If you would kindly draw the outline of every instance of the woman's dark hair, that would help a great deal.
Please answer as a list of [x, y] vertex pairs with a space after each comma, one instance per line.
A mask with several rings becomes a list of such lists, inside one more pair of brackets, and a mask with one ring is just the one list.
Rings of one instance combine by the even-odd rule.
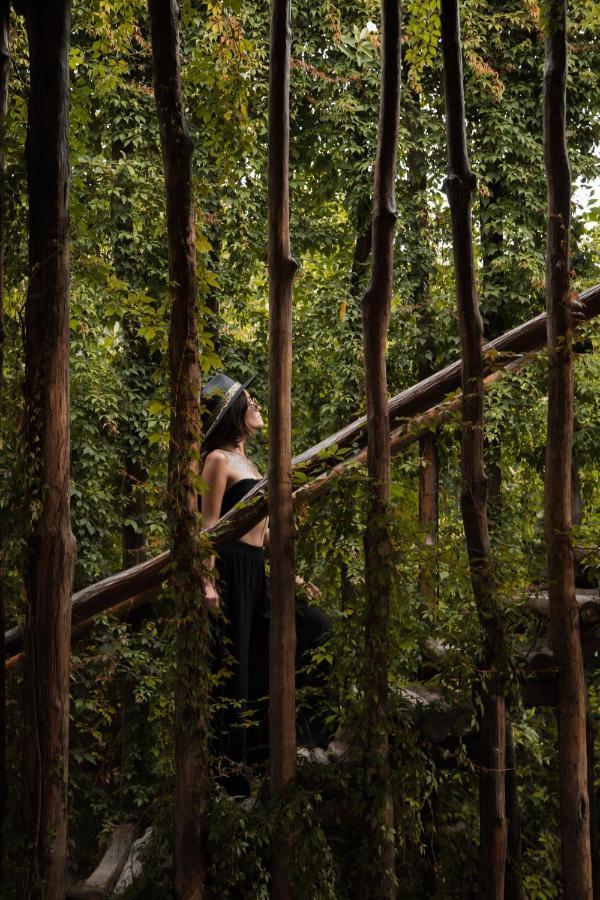
[[236, 446], [250, 434], [245, 423], [245, 418], [248, 407], [248, 398], [246, 392], [242, 391], [225, 412], [217, 425], [207, 438], [203, 442], [201, 454], [205, 455], [215, 449], [231, 445]]

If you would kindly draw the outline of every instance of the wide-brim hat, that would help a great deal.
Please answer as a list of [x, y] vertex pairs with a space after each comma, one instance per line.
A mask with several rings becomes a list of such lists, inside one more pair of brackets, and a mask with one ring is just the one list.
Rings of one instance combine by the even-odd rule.
[[240, 395], [254, 380], [256, 376], [252, 376], [243, 383], [237, 381], [222, 373], [218, 373], [213, 376], [202, 386], [201, 393], [202, 404], [207, 416], [206, 426], [203, 430], [204, 440], [208, 437], [220, 422], [226, 412]]

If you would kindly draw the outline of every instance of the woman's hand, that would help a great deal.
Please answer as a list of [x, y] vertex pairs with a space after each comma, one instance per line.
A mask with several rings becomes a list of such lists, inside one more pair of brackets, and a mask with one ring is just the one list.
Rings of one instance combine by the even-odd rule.
[[321, 596], [321, 591], [317, 586], [310, 582], [306, 582], [300, 575], [295, 575], [295, 582], [296, 588], [300, 590], [309, 600], [314, 600]]
[[209, 579], [206, 579], [203, 584], [204, 590], [204, 603], [209, 613], [217, 614], [220, 610], [220, 603], [221, 599], [219, 594], [213, 581]]

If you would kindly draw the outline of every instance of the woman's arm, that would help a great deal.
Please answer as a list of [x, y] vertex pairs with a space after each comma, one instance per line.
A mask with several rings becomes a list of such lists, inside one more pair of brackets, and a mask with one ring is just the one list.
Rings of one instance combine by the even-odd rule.
[[[202, 472], [202, 477], [206, 486], [201, 499], [201, 509], [204, 528], [208, 528], [217, 522], [220, 517], [220, 513], [223, 496], [227, 485], [227, 471], [228, 465], [226, 456], [221, 450], [215, 450], [207, 455]], [[210, 611], [218, 611], [220, 604], [220, 599], [216, 586], [214, 573], [215, 563], [214, 555], [204, 561], [204, 565], [208, 572], [203, 578], [203, 582], [206, 605]]]

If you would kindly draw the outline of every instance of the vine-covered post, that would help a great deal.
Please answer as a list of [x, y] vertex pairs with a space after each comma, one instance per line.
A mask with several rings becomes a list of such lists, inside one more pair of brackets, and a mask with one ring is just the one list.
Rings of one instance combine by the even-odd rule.
[[[292, 492], [291, 438], [292, 310], [293, 281], [297, 264], [291, 254], [289, 227], [289, 93], [291, 34], [291, 0], [272, 0], [271, 13], [268, 136], [268, 257], [269, 279], [269, 494], [271, 593], [278, 601], [272, 604], [270, 626], [270, 698], [269, 707], [271, 792], [276, 796], [282, 797], [295, 771], [296, 747], [295, 710], [295, 646], [294, 524]], [[275, 854], [273, 872], [274, 897], [288, 896], [289, 889], [279, 854]]]
[[25, 311], [25, 436], [27, 447], [29, 517], [25, 579], [27, 603], [23, 705], [23, 798], [25, 858], [21, 891], [27, 898], [43, 884], [45, 898], [64, 898], [67, 855], [67, 790], [69, 718], [69, 671], [71, 599], [75, 546], [70, 524], [69, 482], [70, 426], [69, 365], [69, 284], [68, 205], [70, 177], [68, 144], [70, 0], [49, 0], [43, 4], [32, 0], [23, 6], [29, 47], [30, 79], [26, 160], [29, 206], [29, 281]]
[[485, 669], [480, 726], [480, 864], [483, 894], [487, 898], [503, 898], [507, 841], [507, 826], [505, 809], [505, 702], [503, 670], [506, 652], [506, 622], [495, 591], [491, 562], [487, 509], [487, 483], [483, 463], [484, 395], [483, 329], [477, 298], [472, 238], [471, 202], [475, 179], [470, 169], [467, 148], [458, 0], [441, 0], [441, 19], [448, 160], [448, 172], [445, 184], [451, 211], [455, 276], [462, 359], [462, 379], [461, 504], [473, 592], [484, 635], [483, 665]]
[[586, 746], [586, 694], [575, 587], [572, 536], [571, 482], [573, 430], [573, 355], [572, 351], [573, 313], [570, 292], [570, 223], [571, 177], [566, 138], [566, 92], [567, 68], [566, 4], [564, 0], [546, 0], [544, 6], [545, 50], [543, 118], [544, 124], [544, 153], [547, 182], [546, 296], [548, 352], [548, 407], [545, 482], [545, 532], [552, 643], [558, 664], [559, 777], [563, 892], [566, 900], [585, 900], [592, 897], [592, 876]]
[[392, 543], [389, 506], [391, 461], [387, 393], [386, 344], [392, 293], [394, 232], [396, 219], [395, 186], [400, 103], [400, 55], [401, 37], [399, 0], [382, 0], [382, 51], [380, 104], [377, 148], [374, 178], [371, 279], [363, 297], [363, 330], [367, 411], [368, 452], [367, 523], [364, 534], [365, 582], [367, 597], [365, 663], [366, 667], [365, 688], [366, 720], [365, 748], [366, 782], [369, 794], [373, 790], [374, 805], [368, 817], [369, 864], [372, 868], [368, 876], [371, 885], [377, 883], [377, 896], [394, 897], [396, 892], [393, 810], [390, 785], [388, 714], [389, 615], [392, 578]]
[[204, 896], [206, 815], [209, 781], [208, 735], [209, 697], [209, 624], [201, 585], [202, 543], [197, 490], [199, 471], [200, 418], [200, 382], [194, 210], [192, 187], [192, 148], [185, 117], [180, 77], [178, 7], [176, 0], [149, 0], [154, 68], [154, 89], [159, 122], [165, 181], [171, 302], [169, 353], [171, 403], [168, 483], [168, 512], [172, 569], [170, 574], [174, 592], [177, 621], [175, 705], [175, 754], [176, 776], [175, 799], [175, 893], [182, 900], [195, 900]]

